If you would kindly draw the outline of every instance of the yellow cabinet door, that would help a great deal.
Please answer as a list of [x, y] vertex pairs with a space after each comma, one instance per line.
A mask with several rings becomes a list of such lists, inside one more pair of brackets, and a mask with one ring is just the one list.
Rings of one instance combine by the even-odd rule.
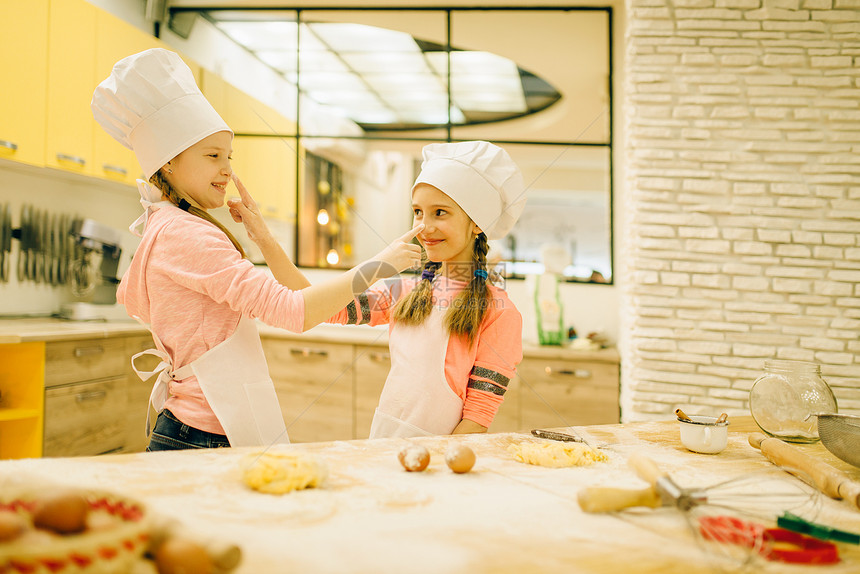
[[47, 166], [87, 175], [98, 175], [93, 164], [93, 140], [95, 123], [92, 119], [90, 104], [95, 86], [95, 43], [91, 40], [95, 37], [97, 8], [82, 0], [51, 0], [49, 18], [47, 114], [47, 137], [45, 160]]
[[[95, 84], [102, 81], [110, 75], [113, 65], [121, 59], [150, 48], [161, 47], [161, 43], [154, 37], [104, 11], [98, 10], [96, 22], [96, 51]], [[142, 177], [142, 171], [133, 151], [120, 144], [99, 126], [94, 124], [94, 169], [99, 177], [133, 185], [136, 179]]]
[[295, 138], [276, 137], [238, 136], [233, 140], [233, 154], [232, 167], [235, 174], [239, 177], [259, 206], [261, 214], [267, 217], [284, 220], [290, 220], [294, 211], [296, 193], [295, 172]]
[[0, 36], [7, 48], [0, 60], [0, 76], [5, 84], [0, 91], [0, 157], [36, 165], [43, 165], [45, 147], [48, 28], [48, 0], [0, 0]]
[[236, 133], [249, 134], [262, 134], [295, 135], [297, 130], [296, 124], [274, 109], [250, 96], [246, 93], [228, 84], [226, 92], [226, 112], [230, 118], [230, 126]]

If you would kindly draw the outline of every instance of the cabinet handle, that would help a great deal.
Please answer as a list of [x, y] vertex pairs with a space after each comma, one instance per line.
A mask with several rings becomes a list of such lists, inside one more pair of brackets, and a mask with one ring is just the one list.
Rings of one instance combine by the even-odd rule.
[[306, 347], [304, 348], [291, 348], [290, 353], [295, 356], [308, 357], [314, 356], [315, 357], [320, 357], [324, 358], [328, 356], [328, 351], [324, 350], [319, 350], [311, 349]]
[[104, 348], [101, 346], [94, 346], [90, 347], [76, 347], [74, 351], [74, 355], [78, 358], [95, 355], [102, 354], [104, 353]]
[[116, 173], [125, 177], [128, 173], [127, 169], [123, 168], [124, 167], [108, 164], [103, 164], [103, 170], [106, 171]]
[[584, 379], [591, 378], [592, 372], [586, 369], [554, 369], [549, 366], [545, 367], [545, 371], [548, 376], [553, 376], [572, 377]]
[[85, 159], [81, 157], [61, 153], [57, 153], [56, 157], [58, 161], [66, 161], [77, 164], [83, 167], [86, 163]]
[[380, 362], [390, 361], [390, 353], [377, 352], [373, 352], [368, 355], [369, 359], [373, 362], [382, 363]]
[[98, 391], [93, 391], [83, 392], [76, 395], [76, 402], [80, 403], [93, 400], [102, 399], [107, 395], [106, 391], [102, 390]]
[[0, 140], [0, 147], [6, 148], [9, 149], [13, 151], [17, 151], [18, 147], [18, 145], [13, 142], [6, 140]]

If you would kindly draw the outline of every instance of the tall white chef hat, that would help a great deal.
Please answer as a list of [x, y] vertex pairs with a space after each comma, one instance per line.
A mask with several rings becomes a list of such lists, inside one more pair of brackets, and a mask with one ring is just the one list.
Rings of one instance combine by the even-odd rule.
[[423, 163], [413, 188], [422, 183], [432, 185], [453, 199], [490, 239], [501, 239], [510, 232], [522, 212], [526, 201], [525, 188], [520, 170], [504, 149], [485, 141], [465, 141], [467, 142], [430, 144], [423, 148]]
[[192, 72], [176, 53], [160, 48], [154, 48], [123, 58], [115, 64], [109, 77], [99, 84], [94, 93], [91, 106], [95, 119], [113, 138], [134, 151], [147, 180], [159, 169], [184, 150], [210, 135], [222, 131], [232, 131], [207, 100], [197, 86]]

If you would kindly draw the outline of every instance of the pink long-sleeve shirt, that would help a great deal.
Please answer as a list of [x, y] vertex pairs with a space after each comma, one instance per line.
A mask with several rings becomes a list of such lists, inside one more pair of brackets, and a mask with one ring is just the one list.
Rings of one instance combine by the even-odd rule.
[[[188, 364], [231, 336], [242, 316], [257, 318], [269, 325], [301, 333], [304, 320], [304, 299], [301, 293], [284, 287], [268, 274], [242, 257], [224, 233], [211, 223], [167, 203], [153, 205], [143, 238], [117, 290], [117, 300], [126, 307], [128, 314], [148, 323], [169, 354], [175, 369]], [[183, 423], [208, 432], [224, 434], [224, 430], [204, 397], [196, 376], [169, 383], [170, 396], [164, 405]]]
[[[502, 402], [507, 385], [516, 372], [516, 366], [522, 361], [522, 316], [504, 291], [490, 284], [492, 300], [481, 324], [474, 344], [470, 345], [467, 338], [453, 335], [449, 337], [444, 367], [444, 372], [447, 384], [464, 402], [462, 417], [489, 428]], [[390, 336], [397, 336], [392, 332], [391, 313], [397, 301], [409, 293], [419, 279], [412, 277], [386, 281], [363, 293], [346, 308], [327, 321], [334, 323], [379, 325], [388, 323]], [[467, 284], [463, 282], [440, 277], [433, 282], [433, 295], [437, 306], [449, 308], [454, 298]]]

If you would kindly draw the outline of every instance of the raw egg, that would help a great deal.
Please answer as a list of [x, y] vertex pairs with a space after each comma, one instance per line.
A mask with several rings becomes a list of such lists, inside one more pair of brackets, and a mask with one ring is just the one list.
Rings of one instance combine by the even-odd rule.
[[447, 449], [445, 457], [446, 463], [451, 470], [456, 473], [466, 473], [470, 471], [474, 465], [476, 460], [476, 456], [472, 449], [467, 446], [459, 444], [454, 444]]
[[33, 523], [38, 528], [49, 530], [61, 534], [69, 534], [81, 532], [86, 529], [89, 510], [89, 505], [85, 498], [80, 494], [72, 492], [62, 492], [43, 499], [38, 502], [33, 517]]
[[6, 511], [0, 511], [0, 542], [5, 542], [15, 540], [28, 530], [29, 526], [28, 520], [16, 512]]
[[193, 541], [180, 537], [171, 537], [157, 548], [154, 557], [159, 574], [211, 574], [214, 570], [212, 560], [203, 546]]
[[398, 459], [406, 470], [412, 472], [418, 472], [422, 471], [428, 466], [430, 459], [429, 451], [425, 447], [418, 445], [410, 445], [401, 449], [398, 454]]

